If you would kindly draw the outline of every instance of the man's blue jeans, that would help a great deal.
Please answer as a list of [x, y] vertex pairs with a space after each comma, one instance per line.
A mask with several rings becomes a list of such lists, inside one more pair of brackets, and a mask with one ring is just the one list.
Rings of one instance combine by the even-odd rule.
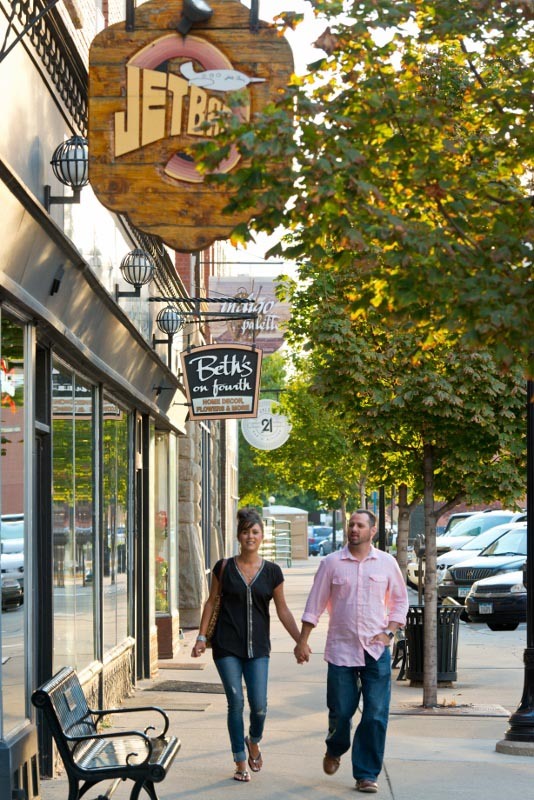
[[329, 712], [329, 732], [326, 739], [327, 753], [338, 758], [350, 749], [352, 719], [358, 707], [360, 697], [363, 696], [363, 709], [361, 719], [355, 731], [352, 747], [352, 759], [353, 775], [356, 780], [366, 779], [376, 780], [382, 768], [389, 711], [391, 688], [391, 657], [388, 647], [377, 661], [365, 652], [365, 667], [347, 667], [328, 664], [327, 687], [327, 704]]
[[215, 660], [215, 665], [221, 678], [228, 702], [228, 708], [227, 721], [234, 761], [246, 761], [244, 735], [244, 705], [243, 678], [245, 682], [250, 712], [249, 739], [254, 743], [259, 743], [262, 738], [267, 710], [267, 686], [268, 680], [269, 658], [265, 657], [246, 659], [233, 656], [230, 656]]

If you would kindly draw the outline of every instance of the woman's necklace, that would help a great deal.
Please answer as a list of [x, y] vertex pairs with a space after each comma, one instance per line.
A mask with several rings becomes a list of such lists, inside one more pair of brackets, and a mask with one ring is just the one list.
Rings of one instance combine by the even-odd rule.
[[244, 562], [240, 560], [240, 556], [236, 558], [236, 563], [239, 571], [244, 578], [247, 584], [250, 585], [261, 568], [263, 561], [262, 559], [254, 563]]

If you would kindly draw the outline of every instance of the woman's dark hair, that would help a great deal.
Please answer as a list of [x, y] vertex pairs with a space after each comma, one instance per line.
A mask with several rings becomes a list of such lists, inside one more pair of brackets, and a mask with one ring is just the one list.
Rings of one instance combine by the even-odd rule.
[[264, 528], [262, 518], [256, 510], [252, 508], [243, 508], [238, 510], [237, 515], [237, 535], [248, 530], [255, 525], [259, 525], [263, 534]]

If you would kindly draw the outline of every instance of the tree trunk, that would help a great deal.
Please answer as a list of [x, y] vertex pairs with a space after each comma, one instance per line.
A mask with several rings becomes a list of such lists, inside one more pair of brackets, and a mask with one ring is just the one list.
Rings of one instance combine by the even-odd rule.
[[436, 567], [436, 519], [434, 511], [434, 485], [433, 462], [433, 449], [431, 444], [425, 443], [423, 460], [424, 494], [425, 559], [424, 606], [424, 660], [423, 707], [437, 707], [437, 596]]
[[359, 482], [360, 498], [360, 508], [365, 509], [366, 507], [366, 485], [367, 477], [362, 475]]
[[346, 542], [347, 524], [346, 499], [344, 495], [340, 499], [340, 507], [342, 539], [344, 544]]
[[419, 503], [421, 499], [419, 495], [413, 497], [412, 501], [408, 504], [408, 488], [406, 484], [400, 484], [398, 488], [398, 514], [397, 547], [396, 558], [400, 569], [405, 579], [406, 579], [408, 557], [408, 548], [410, 524], [411, 513]]

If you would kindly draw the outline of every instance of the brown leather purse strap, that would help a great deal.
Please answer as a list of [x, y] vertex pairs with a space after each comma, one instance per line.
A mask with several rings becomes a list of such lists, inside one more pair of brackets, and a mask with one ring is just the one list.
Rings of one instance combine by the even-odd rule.
[[222, 564], [220, 574], [218, 579], [219, 583], [219, 589], [218, 594], [220, 598], [222, 595], [222, 583], [224, 571], [227, 563], [228, 559], [224, 558]]

